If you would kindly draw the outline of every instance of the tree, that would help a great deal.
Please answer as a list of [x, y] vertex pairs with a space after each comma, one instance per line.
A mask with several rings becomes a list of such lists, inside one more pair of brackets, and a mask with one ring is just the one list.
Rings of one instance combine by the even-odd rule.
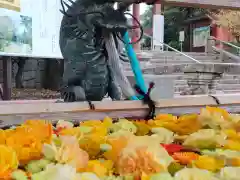
[[[180, 49], [179, 38], [179, 32], [183, 29], [184, 25], [184, 21], [189, 18], [200, 16], [204, 14], [206, 14], [206, 10], [199, 8], [178, 7], [169, 6], [165, 6], [164, 9], [164, 42], [169, 45], [177, 49]], [[142, 16], [142, 25], [144, 29], [151, 28], [152, 26], [152, 7], [149, 7]], [[190, 32], [189, 32], [186, 35], [185, 39], [189, 38]], [[145, 43], [148, 44], [148, 39], [145, 39]]]
[[141, 18], [141, 23], [144, 28], [152, 28], [152, 14], [153, 6], [148, 6], [144, 13], [141, 15], [140, 20]]
[[4, 51], [4, 49], [9, 43], [12, 39], [14, 31], [14, 24], [13, 20], [9, 17], [7, 16], [1, 16], [0, 19], [0, 51]]
[[[148, 7], [145, 11], [141, 16], [140, 18], [141, 20], [141, 24], [144, 30], [149, 29], [153, 28], [152, 27], [152, 11], [153, 7], [152, 6], [148, 6]], [[148, 48], [151, 47], [151, 38], [144, 36], [143, 37], [143, 44], [142, 44], [144, 48]]]
[[238, 43], [240, 42], [240, 20], [239, 22], [240, 16], [240, 11], [228, 10], [221, 10], [216, 13], [211, 13], [214, 17], [215, 20], [216, 18], [216, 24], [220, 26], [228, 28], [229, 30], [233, 35]]
[[[185, 26], [184, 23], [187, 20], [191, 18], [202, 16], [208, 12], [204, 9], [198, 8], [184, 7], [180, 7], [166, 6], [164, 10], [164, 42], [169, 45], [177, 49], [180, 49], [179, 36], [179, 32], [182, 31]], [[191, 33], [189, 28], [185, 28], [185, 42], [187, 42], [190, 37], [190, 35]]]
[[20, 18], [21, 16], [21, 24], [24, 28], [24, 33], [22, 35], [22, 37], [21, 37], [25, 44], [29, 44], [32, 48], [32, 18], [31, 18], [27, 16], [22, 16], [21, 14]]

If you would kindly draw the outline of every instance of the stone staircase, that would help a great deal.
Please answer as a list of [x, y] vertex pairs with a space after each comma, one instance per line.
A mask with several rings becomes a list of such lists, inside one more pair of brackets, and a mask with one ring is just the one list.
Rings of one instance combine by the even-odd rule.
[[[164, 78], [169, 78], [174, 79], [174, 87], [175, 95], [190, 95], [195, 94], [218, 93], [224, 93], [229, 94], [236, 93], [240, 93], [240, 65], [234, 65], [221, 61], [219, 54], [193, 53], [195, 52], [184, 53], [198, 61], [204, 64], [199, 64], [191, 59], [185, 56], [175, 52], [171, 51], [143, 51], [138, 53], [137, 54], [138, 58], [140, 61], [141, 67], [145, 77], [146, 78], [154, 80]], [[201, 87], [197, 85], [190, 85], [193, 81], [189, 79], [195, 79], [194, 74], [185, 74], [190, 71], [193, 72], [198, 71], [203, 72], [215, 72], [222, 73], [221, 77], [216, 78], [210, 81], [212, 75], [202, 75], [198, 78], [201, 80], [197, 83], [204, 84], [208, 83], [208, 86], [202, 85]], [[129, 63], [123, 63], [123, 66], [129, 79], [132, 84], [134, 84], [134, 80]], [[195, 89], [194, 91], [191, 89]]]

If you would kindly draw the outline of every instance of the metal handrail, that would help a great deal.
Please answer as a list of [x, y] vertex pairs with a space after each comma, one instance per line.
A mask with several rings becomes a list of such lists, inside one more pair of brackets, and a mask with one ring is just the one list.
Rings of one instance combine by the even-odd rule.
[[[194, 61], [199, 64], [206, 65], [224, 65], [228, 66], [226, 65], [240, 66], [240, 63], [222, 63], [212, 62], [214, 63], [201, 62], [198, 60], [197, 60], [190, 56], [172, 47], [165, 43], [161, 42], [157, 40], [151, 36], [145, 33], [143, 35], [147, 37], [152, 39], [153, 41], [153, 39], [157, 41], [161, 44], [178, 53]], [[226, 44], [230, 44], [234, 47], [236, 45], [234, 45], [230, 43], [225, 42]], [[240, 47], [236, 46], [237, 47], [240, 51]], [[214, 39], [218, 40], [217, 38]], [[212, 38], [214, 38], [213, 36]], [[219, 41], [221, 41], [220, 39]]]
[[143, 35], [149, 38], [151, 38], [151, 40], [155, 40], [164, 46], [165, 46], [170, 49], [188, 58], [189, 59], [190, 59], [195, 62], [199, 64], [202, 64], [202, 62], [201, 62], [198, 60], [197, 60], [194, 58], [180, 51], [179, 51], [176, 49], [172, 47], [167, 44], [164, 43], [157, 40], [151, 36], [145, 33]]
[[211, 36], [207, 39], [211, 40], [212, 39], [216, 41], [218, 41], [222, 43], [237, 49], [240, 50], [240, 47], [228, 42], [224, 41], [212, 36]]

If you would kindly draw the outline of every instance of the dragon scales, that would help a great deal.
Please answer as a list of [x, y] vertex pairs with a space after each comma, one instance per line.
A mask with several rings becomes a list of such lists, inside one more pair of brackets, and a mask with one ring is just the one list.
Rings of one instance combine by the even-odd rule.
[[[62, 12], [64, 16], [63, 17], [60, 30], [60, 47], [65, 63], [61, 94], [65, 101], [69, 102], [76, 101], [101, 101], [107, 93], [113, 100], [120, 100], [122, 93], [117, 82], [113, 76], [114, 69], [107, 63], [109, 55], [106, 49], [106, 46], [103, 35], [105, 31], [113, 33], [115, 43], [119, 51], [118, 52], [121, 60], [126, 60], [126, 56], [123, 56], [123, 47], [119, 40], [122, 37], [129, 27], [124, 13], [132, 2], [132, 0], [123, 0], [126, 2], [119, 3], [118, 9], [113, 9], [114, 1], [100, 0], [75, 0], [77, 1], [68, 0], [71, 4], [61, 1], [63, 9]], [[65, 10], [65, 5], [69, 9]]]

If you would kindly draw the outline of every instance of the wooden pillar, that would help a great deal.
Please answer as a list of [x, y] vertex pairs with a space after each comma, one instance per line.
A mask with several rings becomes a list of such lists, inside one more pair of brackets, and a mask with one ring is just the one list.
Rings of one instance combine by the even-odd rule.
[[[152, 37], [153, 35], [153, 19], [154, 15], [159, 15], [163, 14], [164, 10], [163, 7], [164, 7], [162, 3], [161, 5], [161, 0], [157, 0], [155, 4], [153, 5], [152, 14]], [[152, 48], [156, 48], [154, 47], [153, 46], [153, 39], [152, 41]]]
[[[133, 15], [140, 23], [140, 4], [133, 4]], [[132, 42], [135, 42], [139, 39], [140, 35], [140, 29], [135, 29], [133, 34], [132, 37]], [[136, 51], [140, 50], [140, 43], [137, 43], [133, 45], [133, 46]], [[133, 18], [132, 20], [133, 22], [133, 26], [138, 26], [138, 24]]]
[[12, 86], [12, 64], [11, 57], [5, 57], [1, 58], [3, 59], [3, 96], [4, 100], [11, 100]]
[[160, 2], [159, 0], [158, 3], [157, 1], [155, 5], [154, 3], [153, 9], [152, 12], [153, 10], [153, 15], [158, 14], [162, 14], [162, 7], [163, 7]]

